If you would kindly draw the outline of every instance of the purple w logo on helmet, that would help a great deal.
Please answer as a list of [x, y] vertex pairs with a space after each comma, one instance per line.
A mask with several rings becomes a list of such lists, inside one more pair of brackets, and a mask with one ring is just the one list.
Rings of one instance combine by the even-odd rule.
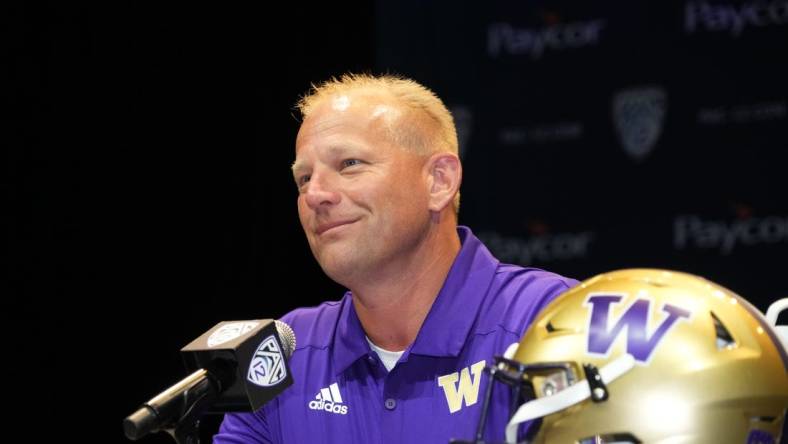
[[621, 303], [624, 295], [606, 294], [591, 294], [585, 301], [584, 306], [590, 306], [591, 310], [589, 321], [587, 351], [593, 354], [607, 355], [611, 347], [621, 333], [626, 327], [626, 351], [641, 363], [646, 363], [660, 342], [676, 323], [683, 318], [690, 318], [691, 312], [675, 305], [665, 304], [661, 309], [667, 315], [649, 337], [648, 324], [651, 301], [647, 299], [636, 299], [618, 319], [611, 323], [611, 305]]

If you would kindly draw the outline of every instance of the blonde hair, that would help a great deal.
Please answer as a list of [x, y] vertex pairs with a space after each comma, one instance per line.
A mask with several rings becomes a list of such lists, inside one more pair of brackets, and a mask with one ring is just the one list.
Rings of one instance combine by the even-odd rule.
[[[314, 85], [297, 103], [302, 119], [306, 119], [316, 107], [326, 99], [353, 92], [385, 93], [394, 98], [406, 111], [405, 115], [397, 121], [397, 125], [388, 125], [388, 132], [391, 139], [399, 145], [418, 154], [427, 156], [440, 152], [448, 152], [458, 156], [458, 139], [453, 117], [442, 101], [434, 92], [417, 82], [407, 78], [391, 75], [374, 76], [369, 74], [358, 74], [348, 73], [338, 78], [334, 77], [318, 85]], [[459, 211], [460, 195], [458, 191], [453, 202], [455, 213]]]

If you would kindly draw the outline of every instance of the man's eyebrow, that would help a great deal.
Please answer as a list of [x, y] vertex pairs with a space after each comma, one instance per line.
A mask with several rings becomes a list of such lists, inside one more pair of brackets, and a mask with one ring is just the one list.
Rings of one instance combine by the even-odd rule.
[[295, 160], [291, 166], [291, 171], [295, 174], [300, 171], [301, 171], [305, 168], [304, 163], [304, 162], [299, 160]]
[[[326, 148], [328, 155], [333, 157], [340, 156], [345, 153], [353, 150], [355, 146], [351, 143], [340, 145], [333, 145]], [[292, 172], [296, 173], [303, 170], [307, 168], [305, 164], [306, 162], [302, 160], [296, 159], [293, 163], [291, 167]]]

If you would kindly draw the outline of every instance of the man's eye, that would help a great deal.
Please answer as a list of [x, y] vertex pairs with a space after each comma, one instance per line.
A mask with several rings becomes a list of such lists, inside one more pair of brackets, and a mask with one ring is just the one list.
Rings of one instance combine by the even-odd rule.
[[299, 186], [303, 185], [309, 181], [311, 177], [310, 175], [303, 175], [298, 178], [297, 182]]
[[343, 167], [347, 167], [359, 164], [361, 163], [361, 161], [357, 159], [348, 159], [342, 161], [342, 165]]

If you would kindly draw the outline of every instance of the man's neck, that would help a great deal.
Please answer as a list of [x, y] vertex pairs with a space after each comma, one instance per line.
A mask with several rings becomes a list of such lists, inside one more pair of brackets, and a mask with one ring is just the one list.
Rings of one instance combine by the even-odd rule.
[[418, 250], [391, 270], [378, 276], [369, 285], [350, 288], [354, 296], [354, 305], [362, 325], [367, 335], [373, 343], [382, 348], [393, 351], [404, 350], [414, 341], [432, 305], [443, 285], [450, 269], [461, 247], [456, 228], [444, 230], [428, 237]]

